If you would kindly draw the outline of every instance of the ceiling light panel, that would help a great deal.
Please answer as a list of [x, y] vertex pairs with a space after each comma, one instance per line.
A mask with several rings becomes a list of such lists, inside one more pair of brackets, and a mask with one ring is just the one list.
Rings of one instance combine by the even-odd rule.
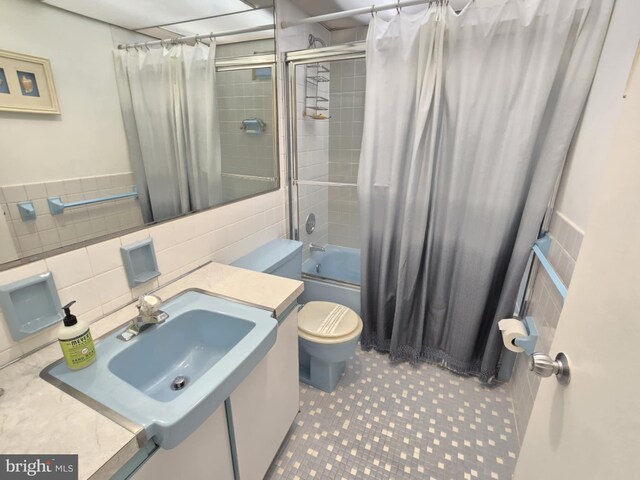
[[241, 0], [134, 0], [102, 0], [98, 1], [76, 0], [43, 0], [48, 4], [92, 18], [133, 30], [186, 21], [193, 19], [217, 15], [222, 15], [250, 9], [251, 7]]
[[166, 29], [178, 35], [187, 36], [243, 29], [255, 27], [261, 25], [273, 24], [274, 21], [272, 9], [261, 9], [248, 12], [239, 13], [223, 17], [195, 21], [176, 24], [163, 27]]

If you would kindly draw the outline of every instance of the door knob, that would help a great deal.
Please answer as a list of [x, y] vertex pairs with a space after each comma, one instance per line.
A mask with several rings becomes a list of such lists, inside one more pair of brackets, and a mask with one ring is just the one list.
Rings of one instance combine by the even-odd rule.
[[559, 383], [566, 386], [570, 381], [570, 370], [567, 357], [561, 351], [553, 360], [549, 355], [537, 352], [534, 352], [529, 358], [529, 369], [536, 374], [542, 377], [549, 377], [554, 374]]

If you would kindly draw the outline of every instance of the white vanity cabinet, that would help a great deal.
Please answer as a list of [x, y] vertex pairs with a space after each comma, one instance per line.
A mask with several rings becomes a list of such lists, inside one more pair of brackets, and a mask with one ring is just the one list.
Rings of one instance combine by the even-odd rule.
[[206, 421], [185, 440], [172, 450], [159, 449], [128, 478], [136, 480], [173, 480], [178, 479], [201, 480], [234, 480], [234, 474], [225, 407], [222, 403]]
[[[297, 304], [278, 326], [276, 343], [267, 354], [231, 395], [229, 401], [231, 414], [229, 419], [224, 403], [202, 425], [177, 447], [170, 450], [158, 449], [128, 478], [136, 480], [172, 480], [182, 478], [193, 480], [262, 480], [293, 422], [299, 408], [298, 355], [298, 310]], [[234, 478], [232, 448], [234, 442], [239, 476]], [[228, 434], [232, 430], [233, 440]]]
[[254, 370], [230, 396], [232, 422], [235, 439], [239, 473], [239, 480], [262, 480], [293, 422], [299, 408], [298, 355], [298, 311], [297, 304], [279, 325], [276, 343]]

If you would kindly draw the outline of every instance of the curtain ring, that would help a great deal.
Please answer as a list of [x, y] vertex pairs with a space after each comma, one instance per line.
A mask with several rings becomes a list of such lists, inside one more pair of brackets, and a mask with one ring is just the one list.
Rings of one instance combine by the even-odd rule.
[[397, 9], [397, 14], [400, 14], [401, 13], [400, 0], [397, 0], [396, 11]]
[[150, 51], [150, 49], [148, 45], [149, 41], [148, 41], [144, 43], [144, 48], [147, 50], [145, 51]]
[[375, 8], [375, 4], [373, 4], [371, 8], [371, 17], [374, 18]]

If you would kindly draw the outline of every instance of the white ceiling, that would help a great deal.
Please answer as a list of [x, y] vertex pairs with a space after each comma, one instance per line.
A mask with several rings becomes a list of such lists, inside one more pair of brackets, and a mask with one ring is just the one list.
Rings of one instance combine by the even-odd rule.
[[[105, 0], [42, 0], [44, 3], [82, 15], [158, 38], [168, 38], [180, 35], [192, 35], [248, 28], [273, 23], [273, 8], [259, 8], [272, 6], [272, 0]], [[261, 38], [274, 35], [272, 30], [255, 35]]]

